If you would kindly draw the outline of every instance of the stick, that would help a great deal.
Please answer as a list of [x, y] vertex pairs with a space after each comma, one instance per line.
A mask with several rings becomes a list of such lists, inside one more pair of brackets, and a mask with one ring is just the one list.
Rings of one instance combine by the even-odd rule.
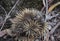
[[60, 22], [53, 28], [52, 29], [50, 32], [50, 34], [53, 34], [56, 29], [57, 29], [60, 24]]
[[19, 1], [20, 0], [17, 0], [17, 2], [15, 4], [6, 16], [3, 24], [0, 30], [0, 32], [3, 28], [4, 24], [5, 24], [7, 19], [8, 19], [10, 14], [16, 6]]

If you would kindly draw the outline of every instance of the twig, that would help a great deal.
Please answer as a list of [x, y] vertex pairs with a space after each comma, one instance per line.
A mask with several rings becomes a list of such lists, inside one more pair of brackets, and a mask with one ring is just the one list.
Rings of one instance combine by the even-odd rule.
[[46, 36], [46, 41], [49, 41], [49, 37], [50, 35], [48, 30]]
[[54, 36], [52, 35], [50, 36], [52, 41], [55, 41]]
[[16, 6], [19, 1], [20, 0], [17, 0], [17, 2], [15, 4], [6, 16], [3, 24], [0, 30], [0, 32], [3, 28], [4, 24], [5, 24], [7, 19], [8, 19], [10, 14]]
[[8, 12], [4, 9], [5, 8], [0, 5], [0, 6], [4, 11], [6, 15], [7, 13]]
[[45, 8], [46, 5], [45, 0], [43, 0], [43, 4]]
[[48, 0], [46, 0], [46, 14], [48, 14]]
[[[45, 21], [46, 22], [47, 22], [47, 18], [48, 12], [48, 0], [46, 0], [46, 6], [45, 4], [46, 10], [45, 18], [46, 16]], [[44, 40], [49, 41], [49, 30], [47, 29], [46, 39]]]
[[45, 21], [46, 23], [46, 19], [48, 14], [48, 0], [46, 0], [46, 7], [45, 5], [46, 9], [46, 12], [45, 17], [46, 15]]
[[53, 34], [56, 29], [57, 29], [60, 24], [60, 21], [50, 32], [50, 34]]
[[45, 8], [46, 7], [42, 7], [41, 12], [43, 12]]

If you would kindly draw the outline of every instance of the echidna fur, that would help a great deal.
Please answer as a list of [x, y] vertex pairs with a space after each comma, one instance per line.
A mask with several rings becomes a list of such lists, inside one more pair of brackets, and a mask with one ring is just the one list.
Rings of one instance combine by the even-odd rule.
[[27, 8], [23, 9], [20, 13], [18, 13], [14, 19], [11, 19], [12, 24], [11, 28], [12, 32], [16, 33], [18, 35], [19, 34], [20, 36], [20, 34], [25, 32], [26, 34], [27, 35], [36, 37], [34, 36], [37, 36], [42, 35], [44, 28], [44, 22], [42, 20], [41, 15], [40, 17], [41, 12], [35, 9], [28, 9]]

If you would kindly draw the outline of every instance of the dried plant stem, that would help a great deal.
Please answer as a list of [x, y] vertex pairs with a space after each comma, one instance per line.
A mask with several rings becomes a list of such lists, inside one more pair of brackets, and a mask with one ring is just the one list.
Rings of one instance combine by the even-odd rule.
[[46, 6], [45, 0], [43, 0], [43, 5]]
[[46, 41], [49, 41], [49, 37], [50, 35], [48, 30], [46, 36]]
[[46, 12], [45, 17], [46, 15], [45, 22], [48, 14], [48, 0], [46, 0]]
[[50, 34], [53, 34], [56, 29], [57, 29], [60, 24], [60, 22], [58, 23], [57, 24], [53, 29], [52, 27], [52, 31], [51, 29]]
[[6, 16], [3, 24], [0, 30], [0, 32], [3, 28], [4, 24], [5, 24], [7, 19], [9, 18], [10, 14], [16, 6], [19, 1], [20, 0], [17, 0], [17, 2], [15, 4]]
[[8, 12], [4, 9], [5, 8], [0, 5], [0, 6], [4, 11], [6, 15], [7, 13]]
[[[46, 10], [45, 18], [46, 16], [45, 21], [46, 22], [47, 22], [47, 18], [48, 12], [48, 0], [46, 0], [46, 6], [45, 4]], [[44, 40], [49, 41], [49, 30], [47, 29], [46, 39]]]

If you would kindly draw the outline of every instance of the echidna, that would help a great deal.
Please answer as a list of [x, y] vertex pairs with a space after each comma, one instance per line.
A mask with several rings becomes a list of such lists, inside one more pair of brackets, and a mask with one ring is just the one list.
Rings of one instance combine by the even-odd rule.
[[41, 15], [41, 12], [35, 9], [25, 9], [27, 8], [23, 9], [20, 13], [18, 13], [14, 19], [11, 19], [12, 24], [11, 29], [12, 32], [18, 36], [19, 36], [23, 33], [25, 32], [26, 37], [28, 34], [30, 38], [30, 36], [36, 37], [40, 35], [42, 35], [44, 28], [44, 23], [41, 18], [40, 13]]

